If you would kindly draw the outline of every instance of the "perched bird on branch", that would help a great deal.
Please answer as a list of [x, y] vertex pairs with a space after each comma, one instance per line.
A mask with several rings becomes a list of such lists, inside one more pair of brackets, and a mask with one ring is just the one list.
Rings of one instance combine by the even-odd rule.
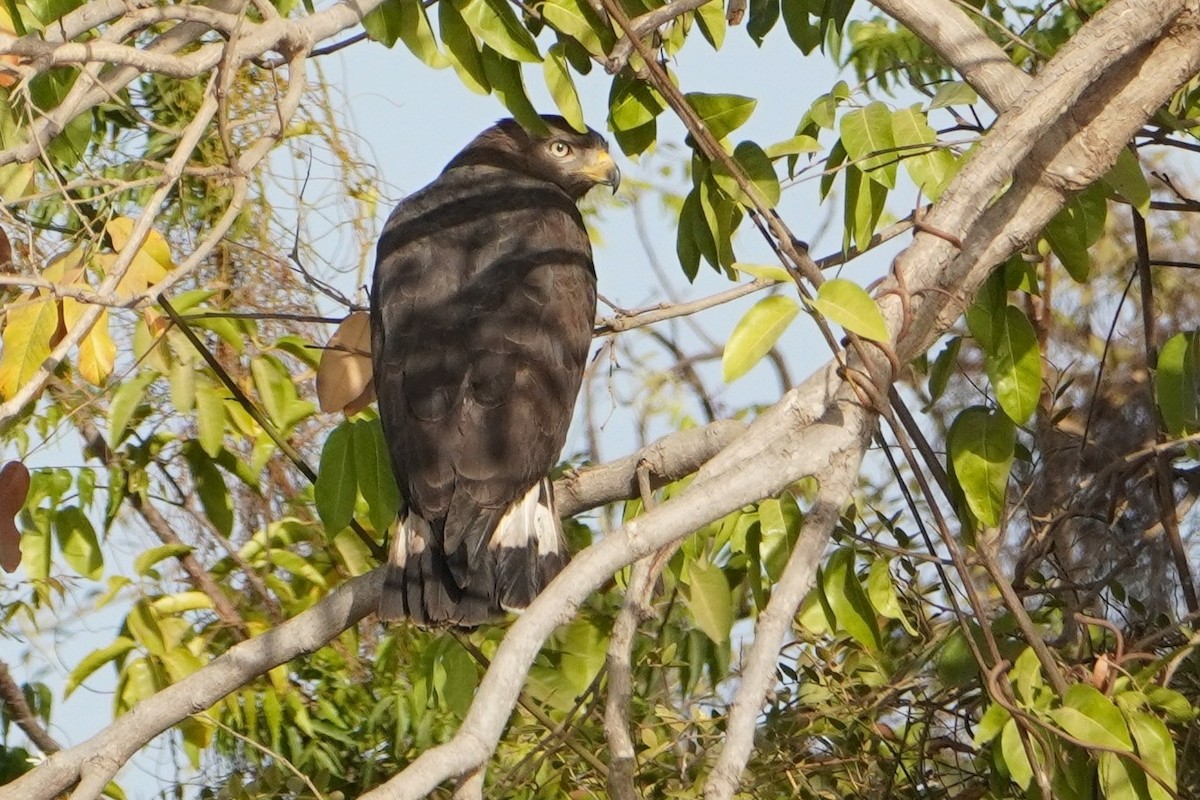
[[371, 298], [372, 359], [379, 410], [392, 464], [405, 504], [392, 546], [379, 615], [385, 619], [410, 618], [419, 625], [471, 627], [528, 605], [569, 560], [547, 475], [564, 445], [589, 350], [596, 305], [596, 282], [589, 239], [576, 202], [597, 183], [617, 188], [620, 176], [601, 134], [575, 131], [562, 117], [545, 116], [543, 131], [532, 131], [507, 118], [478, 135], [431, 184], [403, 200], [389, 217], [379, 242]]

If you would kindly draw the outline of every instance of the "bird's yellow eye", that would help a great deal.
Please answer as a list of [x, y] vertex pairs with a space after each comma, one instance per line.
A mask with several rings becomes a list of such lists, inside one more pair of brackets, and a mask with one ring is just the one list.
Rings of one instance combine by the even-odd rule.
[[550, 146], [550, 152], [555, 156], [561, 158], [568, 156], [572, 151], [570, 146], [564, 142], [560, 141], [553, 141]]

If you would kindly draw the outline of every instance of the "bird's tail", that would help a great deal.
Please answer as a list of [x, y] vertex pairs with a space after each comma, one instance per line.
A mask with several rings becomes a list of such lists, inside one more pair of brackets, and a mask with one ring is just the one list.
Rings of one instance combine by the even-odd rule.
[[433, 542], [430, 523], [412, 511], [404, 512], [391, 543], [379, 613], [381, 620], [411, 619], [417, 625], [429, 627], [474, 627], [501, 617], [505, 611], [524, 609], [570, 560], [554, 502], [551, 482], [546, 478], [535, 485], [502, 515], [480, 552], [470, 559], [465, 577], [456, 580], [444, 554]]

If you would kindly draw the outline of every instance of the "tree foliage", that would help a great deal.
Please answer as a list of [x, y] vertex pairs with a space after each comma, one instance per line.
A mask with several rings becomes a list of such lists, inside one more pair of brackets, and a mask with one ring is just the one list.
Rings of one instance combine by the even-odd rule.
[[[162, 732], [180, 761], [160, 793], [218, 798], [481, 797], [904, 797], [1158, 800], [1200, 794], [1195, 563], [1197, 359], [1190, 160], [1196, 149], [1200, 24], [1191, 5], [1160, 0], [1028, 4], [825, 0], [544, 0], [377, 0], [324, 7], [286, 2], [175, 4], [8, 0], [0, 15], [0, 391], [0, 541], [5, 658], [0, 664], [0, 798], [124, 796], [117, 769]], [[668, 208], [672, 227], [664, 242], [687, 282], [712, 269], [731, 283], [723, 292], [598, 319], [601, 350], [582, 404], [586, 447], [568, 455], [558, 485], [576, 561], [518, 622], [465, 633], [382, 626], [371, 616], [388, 529], [399, 505], [365, 377], [318, 379], [362, 360], [361, 286], [374, 244], [378, 180], [332, 101], [319, 59], [343, 47], [393, 47], [411, 71], [452, 68], [467, 91], [492, 95], [526, 125], [539, 124], [528, 87], [538, 81], [572, 124], [600, 120], [643, 173], [610, 214]], [[717, 94], [677, 66], [683, 49], [721, 50], [733, 36], [791, 41], [795, 66], [824, 58], [844, 75], [793, 119], [758, 102], [762, 84]], [[616, 370], [629, 389], [640, 449], [604, 463], [595, 395]], [[111, 727], [80, 741], [56, 706], [103, 676], [115, 676]], [[820, 260], [809, 256], [812, 219], [778, 210], [802, 182], [815, 181], [841, 246]], [[829, 366], [796, 383], [786, 332], [806, 323], [829, 349]], [[44, 643], [85, 616], [99, 640], [55, 677]], [[765, 374], [774, 367], [783, 387], [764, 406], [734, 407], [713, 387]], [[305, 208], [320, 207], [352, 244], [354, 263], [333, 265]], [[593, 72], [608, 75], [607, 109], [585, 108], [575, 81]], [[763, 293], [721, 337], [702, 312]], [[901, 235], [911, 240], [878, 283], [859, 271]], [[331, 177], [315, 195], [296, 165], [315, 150]], [[659, 137], [668, 116], [689, 131], [681, 150]], [[747, 262], [755, 238], [775, 262]]]

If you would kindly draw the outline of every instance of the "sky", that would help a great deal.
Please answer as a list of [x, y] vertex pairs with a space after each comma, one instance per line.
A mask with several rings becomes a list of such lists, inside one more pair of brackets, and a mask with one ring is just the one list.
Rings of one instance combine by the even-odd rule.
[[[343, 97], [342, 111], [382, 178], [379, 225], [397, 200], [433, 179], [445, 163], [478, 132], [507, 113], [495, 97], [471, 94], [450, 69], [432, 71], [399, 44], [391, 50], [367, 41], [321, 59], [321, 68]], [[793, 135], [797, 123], [813, 100], [841, 77], [821, 53], [805, 58], [792, 46], [781, 23], [759, 49], [740, 27], [731, 29], [719, 54], [695, 34], [671, 65], [685, 90], [755, 96], [759, 103], [749, 122], [735, 134], [735, 139], [752, 139], [765, 147]], [[628, 205], [619, 195], [591, 219], [598, 244], [595, 257], [601, 294], [623, 308], [640, 307], [664, 301], [667, 293], [650, 266]], [[51, 684], [59, 698], [67, 671], [85, 652], [108, 643], [128, 606], [116, 604], [101, 612], [82, 614], [25, 662], [17, 658], [15, 645], [0, 638], [0, 657], [14, 665], [17, 680], [35, 678]], [[67, 745], [82, 741], [110, 721], [114, 676], [109, 668], [100, 671], [56, 710], [53, 734]], [[811, 240], [814, 256], [828, 255], [840, 245], [840, 204], [832, 212], [832, 235], [817, 236], [832, 211], [819, 203], [815, 178], [786, 187], [779, 210], [798, 237]], [[647, 232], [675, 297], [688, 300], [728, 289], [731, 281], [703, 266], [694, 286], [683, 277], [674, 254], [674, 220], [651, 204], [646, 220]], [[763, 364], [727, 388], [721, 385], [718, 363], [700, 368], [706, 382], [726, 409], [769, 402], [779, 396], [778, 378]], [[630, 179], [662, 182], [656, 169], [683, 152], [684, 129], [668, 111], [660, 119], [660, 154], [633, 161], [612, 148], [628, 184]], [[780, 343], [797, 382], [830, 357], [808, 317], [801, 314]], [[171, 777], [171, 753], [151, 747], [124, 769], [119, 780], [131, 799], [151, 798], [162, 788], [156, 777]], [[610, 78], [598, 68], [578, 83], [585, 116], [591, 126], [604, 132]], [[637, 445], [618, 397], [607, 397], [604, 451], [608, 459], [628, 453]], [[702, 313], [700, 323], [718, 343], [724, 341], [741, 316], [762, 294]], [[335, 234], [317, 245], [326, 261], [345, 264], [346, 278], [340, 289], [352, 295], [357, 256]], [[902, 239], [855, 264], [847, 276], [864, 285], [879, 275], [906, 240]], [[736, 241], [739, 260], [752, 263], [776, 263], [749, 222]], [[542, 85], [540, 67], [526, 68], [526, 84], [536, 107], [547, 113], [555, 109]], [[63, 464], [62, 450], [49, 447], [29, 466]], [[109, 555], [110, 574], [130, 562], [134, 552]], [[580, 431], [575, 429], [567, 451], [579, 446]], [[675, 188], [684, 189], [676, 171]]]

